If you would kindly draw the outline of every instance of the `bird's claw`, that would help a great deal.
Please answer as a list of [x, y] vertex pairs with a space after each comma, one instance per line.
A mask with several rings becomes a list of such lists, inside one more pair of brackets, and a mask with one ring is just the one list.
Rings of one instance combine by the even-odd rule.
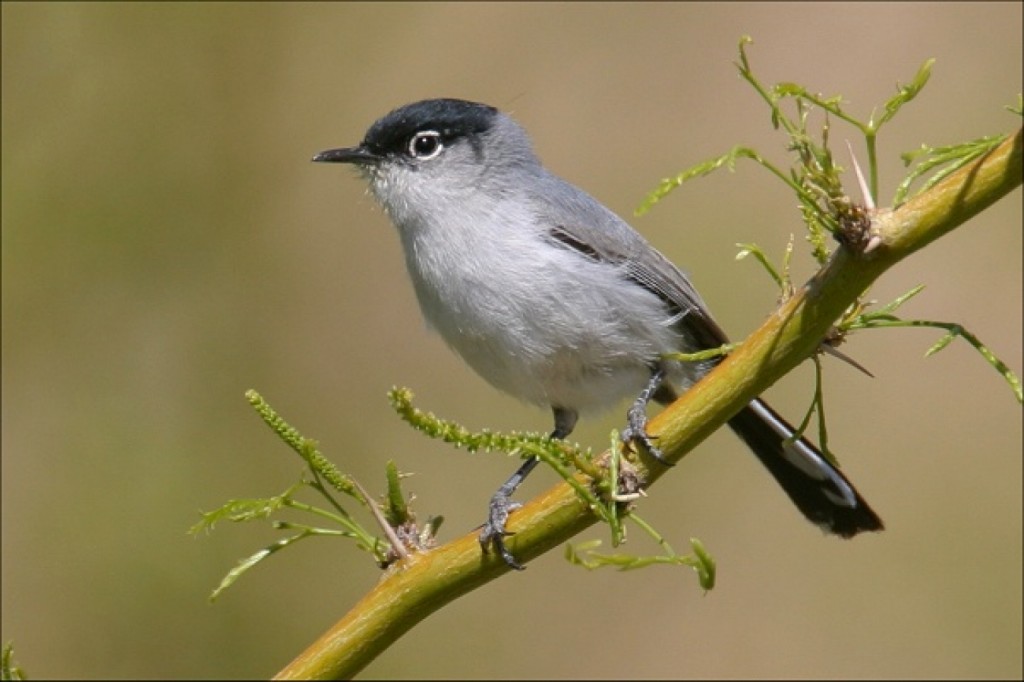
[[640, 443], [654, 459], [666, 466], [674, 466], [671, 462], [666, 459], [660, 449], [654, 445], [652, 437], [648, 435], [646, 429], [648, 421], [646, 410], [647, 406], [660, 387], [665, 377], [665, 371], [659, 367], [653, 371], [647, 385], [633, 403], [627, 413], [627, 424], [621, 435], [622, 443], [629, 444]]
[[514, 534], [506, 530], [508, 516], [514, 510], [522, 506], [520, 503], [514, 502], [503, 491], [499, 491], [492, 498], [489, 505], [488, 519], [484, 525], [478, 537], [482, 549], [486, 554], [492, 546], [508, 566], [516, 570], [525, 570], [524, 566], [517, 561], [505, 544], [504, 538]]
[[674, 466], [671, 462], [666, 459], [660, 449], [653, 442], [654, 438], [648, 435], [646, 429], [648, 420], [645, 409], [647, 402], [638, 400], [629, 410], [627, 414], [627, 424], [621, 435], [621, 440], [625, 445], [640, 443], [654, 459], [666, 466]]

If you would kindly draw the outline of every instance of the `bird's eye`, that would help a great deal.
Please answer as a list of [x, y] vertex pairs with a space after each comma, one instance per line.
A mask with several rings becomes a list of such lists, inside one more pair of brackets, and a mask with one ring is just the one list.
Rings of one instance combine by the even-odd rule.
[[439, 154], [443, 149], [443, 145], [440, 134], [435, 131], [424, 131], [415, 134], [411, 139], [409, 143], [409, 151], [410, 155], [422, 160], [428, 160], [433, 158]]

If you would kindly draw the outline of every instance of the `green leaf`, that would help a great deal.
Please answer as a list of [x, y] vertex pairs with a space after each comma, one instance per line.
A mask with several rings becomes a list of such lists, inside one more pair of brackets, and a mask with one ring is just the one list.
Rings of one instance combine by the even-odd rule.
[[925, 357], [928, 357], [937, 353], [947, 347], [960, 333], [950, 330], [944, 335], [932, 346], [925, 351]]
[[733, 172], [737, 159], [746, 158], [752, 159], [760, 163], [765, 162], [754, 150], [744, 146], [736, 146], [726, 153], [718, 157], [701, 162], [684, 170], [672, 177], [663, 179], [657, 188], [648, 195], [634, 212], [635, 215], [640, 216], [646, 213], [656, 204], [673, 191], [684, 183], [692, 179], [705, 176], [724, 166]]
[[285, 507], [287, 502], [303, 483], [297, 483], [290, 487], [284, 492], [277, 496], [266, 498], [232, 499], [217, 509], [209, 512], [201, 512], [202, 519], [189, 529], [189, 534], [197, 534], [202, 531], [211, 531], [217, 522], [221, 521], [242, 522], [265, 519], [275, 512]]
[[386, 465], [387, 491], [387, 503], [385, 507], [385, 518], [392, 528], [402, 525], [410, 520], [410, 513], [401, 488], [401, 476], [394, 461], [390, 459]]
[[698, 538], [690, 538], [691, 545], [696, 561], [692, 566], [697, 572], [700, 585], [705, 591], [709, 591], [714, 588], [716, 581], [716, 562]]
[[278, 541], [241, 560], [222, 580], [216, 589], [210, 594], [209, 601], [214, 601], [228, 588], [236, 582], [243, 574], [268, 557], [290, 545], [311, 535], [311, 533], [305, 531]]
[[932, 147], [922, 144], [920, 148], [900, 155], [905, 165], [917, 164], [898, 186], [892, 203], [897, 206], [903, 204], [910, 196], [910, 186], [919, 178], [935, 170], [934, 174], [929, 177], [914, 194], [918, 194], [930, 188], [954, 172], [995, 148], [1006, 139], [1006, 135], [984, 137], [961, 144], [941, 147]]
[[935, 59], [931, 58], [922, 65], [909, 84], [898, 86], [898, 93], [885, 103], [883, 116], [874, 127], [877, 131], [880, 126], [893, 118], [903, 106], [913, 100], [921, 91], [929, 80]]
[[736, 256], [736, 260], [741, 260], [746, 258], [751, 255], [758, 261], [780, 288], [784, 288], [784, 279], [772, 264], [763, 250], [757, 245], [753, 243], [738, 243], [735, 245], [741, 249]]
[[13, 656], [13, 642], [8, 642], [3, 645], [2, 653], [0, 653], [0, 680], [6, 681], [23, 680], [28, 679], [23, 670], [14, 663]]

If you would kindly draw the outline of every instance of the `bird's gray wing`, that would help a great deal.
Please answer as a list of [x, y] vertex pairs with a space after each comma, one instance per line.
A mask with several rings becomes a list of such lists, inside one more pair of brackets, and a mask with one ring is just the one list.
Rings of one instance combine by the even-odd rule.
[[706, 305], [687, 277], [673, 264], [619, 217], [581, 191], [570, 185], [575, 192], [567, 203], [564, 191], [559, 206], [551, 207], [538, 217], [545, 226], [552, 243], [577, 252], [590, 260], [603, 261], [623, 267], [628, 278], [658, 296], [672, 311], [680, 316], [679, 328], [694, 345], [701, 348], [715, 348], [727, 342], [727, 336], [711, 316]]

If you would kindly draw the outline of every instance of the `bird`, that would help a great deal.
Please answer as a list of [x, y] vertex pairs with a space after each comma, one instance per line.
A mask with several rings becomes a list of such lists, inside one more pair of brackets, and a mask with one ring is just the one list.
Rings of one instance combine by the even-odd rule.
[[[408, 274], [426, 322], [479, 375], [497, 389], [526, 402], [550, 409], [554, 420], [551, 439], [567, 439], [582, 413], [597, 412], [633, 397], [622, 440], [643, 444], [655, 458], [665, 461], [645, 430], [647, 401], [669, 404], [721, 361], [682, 362], [671, 355], [722, 347], [729, 340], [688, 277], [625, 221], [586, 192], [549, 171], [538, 158], [526, 130], [509, 115], [490, 105], [456, 98], [434, 98], [402, 105], [373, 122], [358, 145], [320, 151], [312, 161], [353, 165], [398, 232]], [[848, 539], [864, 531], [882, 531], [884, 524], [852, 484], [815, 446], [758, 397], [740, 410], [727, 423], [776, 480], [804, 516], [827, 533]], [[508, 516], [519, 506], [511, 497], [539, 460], [532, 456], [492, 495], [479, 538], [484, 553], [493, 548], [511, 569], [524, 568], [506, 545]]]

